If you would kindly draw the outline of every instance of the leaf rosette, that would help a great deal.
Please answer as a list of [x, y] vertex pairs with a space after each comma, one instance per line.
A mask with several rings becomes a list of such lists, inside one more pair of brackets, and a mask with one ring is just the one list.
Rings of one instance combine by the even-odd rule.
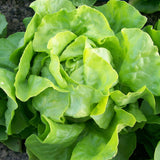
[[[118, 74], [112, 66], [112, 57], [110, 51], [105, 48], [100, 47], [108, 37], [113, 37], [114, 34], [104, 16], [98, 11], [92, 8], [86, 6], [82, 6], [77, 9], [69, 12], [69, 11], [63, 9], [56, 13], [44, 16], [34, 35], [33, 41], [30, 41], [27, 45], [20, 60], [19, 69], [16, 76], [15, 86], [16, 88], [16, 95], [20, 100], [25, 101], [32, 97], [33, 97], [33, 104], [37, 110], [48, 117], [58, 122], [63, 122], [65, 116], [63, 115], [74, 118], [85, 118], [89, 117], [92, 111], [101, 100], [108, 96], [108, 92], [116, 83], [118, 79]], [[48, 106], [49, 111], [45, 112], [45, 109], [48, 102], [46, 99], [50, 101], [50, 107]], [[91, 16], [98, 17], [99, 22], [93, 20]], [[103, 28], [99, 25], [103, 24]], [[51, 96], [55, 94], [55, 97]]]
[[[141, 30], [146, 22], [146, 18], [139, 13], [135, 8], [123, 1], [115, 0], [111, 0], [105, 5], [92, 8], [85, 5], [75, 8], [69, 0], [37, 0], [30, 5], [35, 10], [35, 14], [28, 25], [25, 33], [24, 40], [12, 54], [10, 58], [14, 63], [18, 65], [14, 83], [16, 96], [21, 101], [30, 103], [30, 110], [34, 116], [32, 123], [34, 127], [37, 125], [37, 133], [28, 137], [25, 142], [30, 159], [45, 159], [49, 160], [57, 159], [86, 160], [91, 159], [95, 160], [100, 159], [128, 159], [135, 149], [136, 139], [134, 131], [144, 127], [148, 117], [156, 113], [155, 102], [154, 96], [160, 96], [160, 76], [158, 68], [160, 60], [157, 47], [153, 45], [153, 43], [149, 35]], [[125, 154], [123, 148], [128, 143], [128, 139], [131, 139], [130, 147]], [[38, 122], [34, 121], [38, 116]]]

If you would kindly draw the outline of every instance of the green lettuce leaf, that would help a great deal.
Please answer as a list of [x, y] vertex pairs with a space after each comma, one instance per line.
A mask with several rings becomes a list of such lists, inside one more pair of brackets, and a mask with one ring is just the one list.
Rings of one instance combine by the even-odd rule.
[[4, 38], [0, 38], [0, 66], [1, 68], [5, 68], [9, 70], [13, 71], [16, 66], [15, 64], [10, 61], [10, 56], [14, 50], [17, 50], [15, 49], [19, 48], [19, 44], [22, 39], [24, 35], [24, 33], [22, 32], [18, 32], [16, 33], [11, 35], [7, 38], [6, 39]]
[[113, 108], [114, 104], [113, 101], [109, 98], [107, 97], [109, 96], [105, 96], [99, 103], [92, 111], [90, 116], [92, 117], [92, 118], [100, 128], [107, 129], [114, 115], [114, 106]]
[[12, 136], [9, 136], [7, 140], [3, 141], [3, 145], [4, 143], [6, 147], [7, 146], [10, 150], [12, 150], [16, 152], [22, 152], [23, 148], [22, 145], [22, 140], [20, 138]]
[[84, 5], [93, 6], [97, 0], [69, 0], [76, 6]]
[[158, 48], [160, 52], [160, 43], [159, 45], [160, 37], [160, 27], [159, 29], [160, 20], [158, 21], [159, 23], [157, 23], [157, 27], [155, 28], [154, 28], [150, 25], [146, 26], [143, 30], [149, 34], [152, 39], [154, 43], [154, 46], [155, 44]]
[[[7, 39], [1, 39], [3, 44], [0, 44], [0, 56], [5, 57], [5, 59], [0, 60], [0, 71], [2, 82], [9, 86], [7, 92], [2, 86], [0, 92], [0, 141], [2, 141], [15, 150], [20, 150], [22, 140], [26, 139], [25, 145], [30, 159], [35, 160], [41, 159], [78, 160], [117, 159], [128, 160], [136, 146], [136, 137], [138, 134], [138, 144], [143, 135], [139, 136], [139, 132], [146, 133], [145, 137], [139, 143], [152, 145], [144, 147], [152, 159], [159, 137], [158, 133], [160, 121], [159, 115], [160, 79], [159, 66], [160, 62], [158, 49], [154, 44], [158, 44], [158, 40], [153, 44], [152, 36], [141, 30], [147, 20], [132, 6], [123, 1], [115, 0], [110, 0], [106, 5], [92, 8], [86, 5], [83, 5], [77, 8], [68, 0], [37, 0], [30, 5], [36, 13], [29, 23], [24, 36], [21, 32], [13, 35]], [[11, 76], [11, 82], [6, 78], [7, 74]], [[160, 27], [159, 23], [157, 23], [157, 32]], [[153, 142], [149, 139], [155, 135]], [[94, 1], [85, 1], [91, 4]], [[14, 142], [18, 142], [18, 145], [13, 145]], [[7, 70], [16, 71], [14, 73]]]
[[[27, 83], [26, 78], [28, 74], [30, 67], [30, 62], [32, 58], [34, 53], [33, 51], [32, 42], [30, 42], [26, 48], [24, 52], [22, 57], [21, 58], [19, 65], [19, 69], [16, 75], [15, 80], [15, 84], [14, 84], [16, 88], [16, 96], [23, 101], [27, 101], [30, 97], [38, 95], [40, 93], [47, 88], [52, 87], [56, 89], [58, 88], [49, 80], [45, 78], [34, 75], [29, 76], [28, 81]], [[59, 89], [57, 90], [62, 90], [60, 89]]]
[[25, 143], [26, 146], [29, 154], [29, 156], [34, 156], [33, 160], [39, 159], [43, 160], [47, 159], [48, 160], [58, 159], [56, 160], [69, 160], [71, 156], [72, 152], [72, 150], [78, 137], [83, 130], [84, 129], [84, 125], [82, 124], [59, 124], [49, 119], [44, 116], [42, 116], [42, 121], [45, 125], [45, 130], [42, 134], [38, 136], [34, 134], [27, 138], [26, 142]]
[[160, 57], [159, 59], [158, 47], [154, 46], [152, 41], [148, 34], [147, 34], [139, 29], [123, 29], [121, 32], [120, 40], [123, 47], [124, 53], [125, 53], [122, 65], [121, 66], [119, 74], [120, 84], [122, 84], [129, 87], [131, 90], [135, 91], [139, 89], [144, 86], [146, 86], [153, 94], [157, 96], [160, 95], [160, 85], [159, 81], [160, 77], [159, 71]]
[[102, 97], [103, 99], [103, 94], [99, 91], [92, 88], [88, 86], [82, 85], [78, 85], [77, 87], [73, 88], [72, 89], [70, 92], [70, 105], [65, 113], [66, 116], [74, 117], [75, 118], [81, 118], [89, 116], [94, 106], [94, 104], [98, 103], [101, 99]]
[[[77, 9], [78, 10], [73, 10], [72, 12], [68, 12], [65, 10], [61, 10], [58, 12], [54, 14], [50, 15], [46, 15], [39, 26], [37, 31], [35, 34], [33, 42], [33, 46], [34, 50], [40, 52], [45, 51], [43, 52], [48, 52], [47, 46], [49, 39], [56, 35], [59, 31], [60, 32], [68, 30], [79, 36], [82, 35], [88, 36], [87, 37], [95, 42], [99, 43], [103, 43], [103, 40], [106, 38], [114, 35], [113, 31], [111, 30], [107, 21], [103, 15], [98, 11], [94, 9], [90, 8], [86, 6], [82, 6]], [[96, 21], [95, 20], [94, 22], [92, 17], [95, 17]], [[99, 32], [99, 28], [101, 28], [101, 32]]]
[[53, 88], [49, 88], [34, 98], [33, 99], [32, 101], [33, 107], [41, 113], [41, 115], [44, 115], [49, 118], [56, 122], [61, 122], [62, 124], [65, 120], [64, 115], [64, 113], [67, 109], [69, 105], [69, 97], [68, 93], [64, 93], [60, 92], [57, 91], [52, 89]]
[[111, 97], [116, 104], [117, 105], [123, 107], [125, 107], [127, 104], [134, 103], [139, 99], [141, 98], [148, 102], [154, 112], [155, 112], [156, 108], [155, 107], [155, 100], [153, 94], [145, 87], [143, 87], [141, 88], [135, 92], [130, 92], [126, 95], [121, 92], [120, 90], [116, 90], [112, 92], [111, 93]]
[[112, 67], [109, 63], [109, 57], [111, 57], [109, 52], [106, 49], [102, 48], [99, 48], [95, 49], [86, 49], [84, 53], [84, 60], [83, 58], [84, 64], [84, 79], [87, 85], [91, 86], [100, 90], [104, 91], [104, 92], [108, 90], [109, 88], [113, 87], [116, 83], [118, 78], [118, 74], [117, 73]]
[[134, 133], [129, 133], [127, 134], [123, 134], [119, 136], [119, 140], [118, 153], [115, 158], [112, 159], [114, 160], [128, 160], [130, 156], [131, 156], [133, 152], [136, 147], [136, 134]]
[[117, 0], [110, 0], [107, 4], [100, 6], [99, 6], [95, 8], [102, 12], [104, 16], [105, 16], [114, 32], [117, 33], [121, 31], [121, 29], [126, 28], [142, 28], [146, 22], [147, 21], [146, 17], [142, 16], [134, 7], [123, 1]]
[[129, 0], [129, 3], [139, 10], [141, 12], [149, 14], [159, 11], [160, 11], [160, 1], [158, 0], [153, 1], [147, 0]]
[[154, 156], [154, 160], [158, 160], [160, 156], [160, 142], [158, 142], [158, 143], [155, 150]]
[[136, 104], [129, 104], [127, 108], [126, 107], [126, 111], [132, 114], [135, 118], [137, 123], [146, 122], [147, 122], [147, 119], [144, 114], [140, 109], [138, 103], [134, 103]]
[[4, 15], [0, 13], [0, 38], [3, 37], [5, 37], [7, 34], [7, 30], [6, 27], [7, 29], [7, 24], [8, 24]]
[[91, 159], [95, 160], [98, 159], [103, 159], [107, 160], [111, 159], [115, 156], [117, 152], [118, 142], [119, 142], [118, 138], [118, 134], [124, 127], [128, 126], [133, 127], [133, 126], [135, 123], [136, 122], [134, 117], [130, 114], [123, 110], [117, 107], [114, 108], [116, 113], [108, 129], [101, 131], [103, 130], [96, 129], [96, 127], [91, 125], [91, 124], [88, 125], [89, 133], [79, 142], [78, 142], [73, 151], [71, 159], [72, 160], [78, 159], [76, 160]]
[[27, 17], [23, 19], [23, 23], [25, 26], [26, 29], [28, 25], [32, 19], [32, 17]]
[[34, 34], [37, 30], [37, 28], [41, 22], [42, 18], [46, 15], [48, 14], [52, 14], [59, 11], [61, 9], [65, 9], [69, 11], [71, 11], [75, 9], [75, 8], [72, 3], [67, 0], [49, 0], [45, 1], [41, 0], [37, 0], [37, 1], [32, 2], [30, 6], [35, 12], [35, 14], [32, 19], [28, 25], [27, 30], [26, 28], [25, 39], [24, 37], [25, 44], [33, 38]]
[[48, 1], [41, 0], [37, 0], [33, 2], [32, 2], [30, 6], [35, 12], [36, 13], [43, 17], [44, 16], [48, 14], [51, 14], [56, 12], [60, 10], [61, 9], [68, 9], [66, 10], [71, 11], [76, 8], [74, 6], [70, 1], [66, 0], [46, 0]]
[[[15, 111], [18, 107], [15, 96], [15, 90], [13, 85], [14, 81], [15, 74], [5, 69], [0, 68], [0, 82], [1, 94], [0, 94], [2, 106], [1, 105], [0, 116], [0, 125], [4, 126], [5, 128], [5, 133], [7, 133], [9, 135], [13, 134], [12, 133], [12, 121], [15, 114]], [[3, 136], [4, 132], [2, 135]], [[2, 139], [1, 137], [0, 139]]]

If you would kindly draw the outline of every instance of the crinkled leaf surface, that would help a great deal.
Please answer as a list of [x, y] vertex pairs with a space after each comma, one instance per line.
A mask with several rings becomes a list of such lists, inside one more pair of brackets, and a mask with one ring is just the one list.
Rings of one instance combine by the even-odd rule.
[[[48, 52], [47, 46], [49, 39], [56, 35], [59, 31], [60, 32], [68, 30], [71, 31], [77, 35], [77, 36], [81, 35], [85, 35], [86, 36], [92, 40], [98, 43], [102, 43], [103, 39], [107, 37], [114, 36], [113, 32], [110, 28], [108, 22], [102, 14], [98, 11], [94, 9], [90, 8], [86, 6], [82, 6], [77, 9], [78, 10], [73, 10], [72, 12], [68, 12], [65, 10], [60, 10], [60, 11], [56, 13], [51, 15], [47, 15], [43, 18], [41, 23], [39, 26], [34, 38], [33, 43], [33, 47], [35, 51], [40, 51], [40, 52], [44, 51]], [[101, 28], [101, 32], [99, 32], [99, 28]], [[95, 19], [91, 18], [95, 16]]]
[[93, 4], [97, 1], [95, 0], [70, 0], [75, 6], [86, 5], [90, 6], [95, 5]]
[[142, 28], [146, 22], [147, 21], [146, 17], [142, 16], [134, 7], [123, 1], [117, 0], [111, 0], [106, 4], [95, 8], [102, 12], [109, 22], [110, 25], [114, 32], [116, 33], [121, 31], [121, 29], [126, 28]]
[[[139, 13], [135, 8], [125, 2], [117, 0], [111, 0], [105, 5], [100, 7], [92, 8], [85, 5], [81, 6], [76, 9], [70, 1], [64, 0], [37, 0], [30, 5], [35, 10], [35, 14], [28, 25], [24, 38], [18, 41], [16, 38], [12, 38], [16, 47], [11, 56], [11, 60], [18, 66], [16, 69], [16, 75], [13, 79], [12, 86], [18, 99], [18, 110], [14, 99], [8, 96], [8, 103], [3, 99], [0, 100], [1, 105], [0, 114], [0, 140], [7, 140], [8, 135], [15, 134], [26, 140], [27, 153], [32, 160], [45, 159], [74, 160], [96, 160], [118, 159], [127, 160], [133, 152], [135, 148], [136, 138], [133, 132], [140, 128], [145, 127], [150, 136], [153, 133], [156, 137], [152, 144], [155, 145], [159, 136], [156, 129], [147, 128], [146, 126], [156, 124], [157, 127], [160, 123], [159, 117], [154, 113], [159, 113], [158, 102], [160, 92], [159, 79], [159, 55], [157, 47], [153, 45], [152, 41], [148, 34], [140, 30], [146, 22], [146, 18]], [[154, 151], [152, 146], [147, 148], [147, 151], [152, 148], [150, 153]], [[131, 143], [128, 148], [128, 141]], [[156, 100], [153, 98], [156, 94]]]
[[64, 9], [70, 11], [74, 9], [75, 9], [74, 5], [70, 2], [67, 0], [49, 0], [45, 1], [41, 0], [37, 0], [37, 1], [32, 2], [30, 6], [35, 12], [35, 14], [32, 19], [28, 25], [28, 26], [25, 33], [25, 37], [24, 39], [25, 43], [26, 43], [33, 38], [34, 34], [37, 30], [37, 28], [41, 22], [42, 18], [46, 15], [48, 14], [52, 14], [59, 11], [60, 9]]
[[131, 90], [136, 91], [136, 90], [141, 88], [141, 87], [145, 86], [155, 95], [160, 95], [160, 85], [159, 81], [160, 77], [160, 69], [159, 71], [160, 65], [160, 59], [157, 47], [153, 45], [153, 43], [149, 35], [139, 29], [123, 29], [121, 32], [121, 36], [120, 38], [121, 44], [123, 47], [125, 53], [123, 62], [119, 73], [120, 83], [121, 83], [129, 87], [130, 87]]
[[69, 160], [71, 156], [72, 152], [72, 149], [76, 140], [81, 132], [83, 131], [84, 127], [84, 125], [82, 124], [58, 124], [44, 116], [43, 115], [42, 120], [45, 125], [45, 130], [43, 134], [39, 136], [38, 136], [34, 134], [27, 138], [25, 145], [26, 145], [29, 154], [32, 154], [39, 159], [43, 160], [48, 159], [46, 160], [51, 160], [55, 159], [60, 160]]
[[120, 130], [126, 126], [133, 126], [135, 123], [135, 118], [130, 114], [119, 108], [115, 107], [115, 111], [116, 113], [109, 127], [105, 131], [95, 130], [97, 129], [90, 124], [89, 123], [88, 129], [89, 127], [89, 133], [79, 142], [77, 144], [73, 151], [72, 155], [71, 160], [76, 160], [76, 159], [80, 160], [87, 159], [92, 159], [94, 160], [99, 159], [103, 159], [108, 160], [112, 158], [116, 155], [117, 151], [118, 143], [118, 134]]
[[43, 92], [34, 98], [33, 97], [32, 104], [33, 102], [33, 107], [37, 110], [43, 115], [44, 115], [49, 118], [55, 121], [55, 122], [59, 122], [63, 123], [64, 121], [65, 120], [63, 115], [64, 113], [67, 109], [69, 105], [69, 94], [67, 93], [62, 93], [55, 90], [51, 88], [48, 88]]
[[97, 91], [94, 89], [84, 85], [80, 85], [75, 88], [73, 88], [70, 94], [70, 105], [67, 110], [65, 114], [66, 116], [70, 116], [76, 118], [80, 118], [89, 116], [94, 106], [93, 105], [94, 103], [98, 103], [103, 96], [101, 92]]

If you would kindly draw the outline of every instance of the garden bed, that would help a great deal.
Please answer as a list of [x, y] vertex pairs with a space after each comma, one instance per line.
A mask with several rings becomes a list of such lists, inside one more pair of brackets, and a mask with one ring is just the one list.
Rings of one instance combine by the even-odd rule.
[[[8, 22], [7, 33], [7, 35], [11, 35], [10, 34], [22, 31], [25, 31], [25, 27], [23, 23], [23, 19], [26, 17], [34, 16], [33, 15], [34, 13], [32, 9], [30, 7], [29, 9], [29, 4], [33, 1], [29, 0], [1, 0], [0, 3], [0, 12], [4, 14], [5, 15]], [[28, 159], [28, 155], [27, 157], [26, 153], [20, 153], [14, 152], [8, 149], [7, 147], [0, 143], [0, 160], [26, 160]], [[138, 160], [137, 157], [141, 157], [138, 159], [140, 160], [145, 157], [146, 159], [149, 158], [142, 145], [143, 144], [138, 144], [136, 149], [131, 158], [131, 160]], [[149, 24], [154, 25], [160, 17], [160, 12], [155, 12], [157, 13], [150, 14], [146, 14], [144, 15], [148, 17], [147, 25]], [[101, 2], [99, 3], [96, 4], [99, 5], [103, 3]], [[136, 131], [139, 132], [139, 130]]]

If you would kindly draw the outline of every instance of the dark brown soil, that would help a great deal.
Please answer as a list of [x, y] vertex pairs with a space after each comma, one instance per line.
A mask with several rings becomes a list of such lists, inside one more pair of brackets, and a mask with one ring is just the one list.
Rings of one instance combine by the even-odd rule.
[[147, 25], [155, 25], [155, 24], [158, 20], [159, 18], [160, 20], [160, 12], [155, 12], [157, 13], [150, 14], [146, 15], [148, 14], [143, 14], [148, 18]]
[[28, 7], [33, 0], [0, 0], [0, 12], [5, 15], [7, 20], [8, 24], [7, 28], [8, 34], [9, 35], [18, 31], [24, 31], [25, 29], [25, 27], [23, 23], [23, 19], [26, 17], [34, 16], [33, 15], [34, 13], [32, 9]]
[[7, 147], [0, 143], [0, 160], [28, 160], [28, 157], [26, 153], [20, 153], [14, 152], [8, 149]]

